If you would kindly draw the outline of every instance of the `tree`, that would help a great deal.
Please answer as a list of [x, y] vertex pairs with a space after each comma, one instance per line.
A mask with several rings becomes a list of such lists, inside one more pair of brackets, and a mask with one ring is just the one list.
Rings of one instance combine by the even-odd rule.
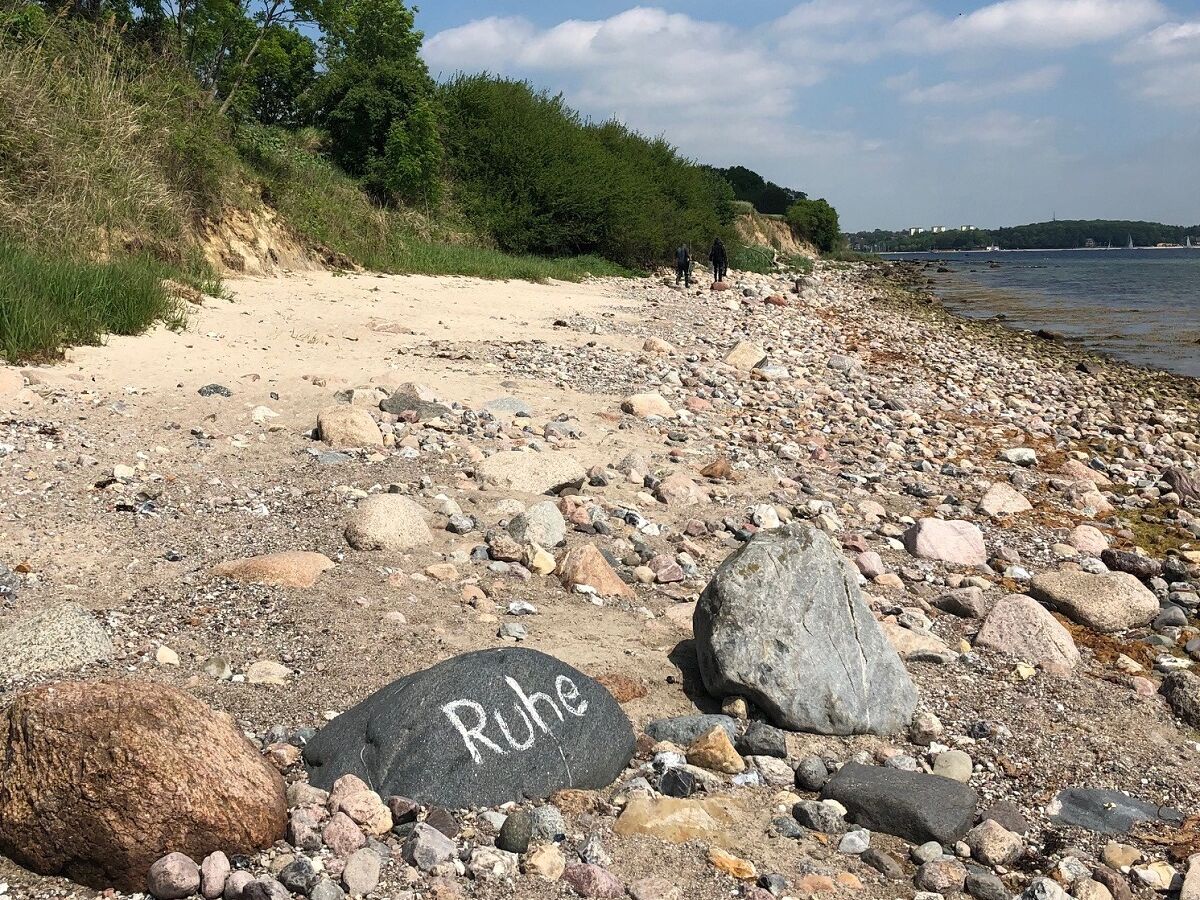
[[311, 104], [313, 121], [329, 132], [331, 155], [348, 173], [360, 179], [381, 200], [436, 200], [442, 151], [438, 132], [433, 83], [419, 54], [423, 35], [414, 29], [413, 13], [399, 0], [350, 0], [340, 17], [328, 21], [325, 35], [327, 74], [313, 87]]
[[823, 252], [831, 252], [842, 243], [837, 212], [825, 199], [803, 199], [797, 201], [788, 208], [786, 218], [796, 236], [813, 244]]

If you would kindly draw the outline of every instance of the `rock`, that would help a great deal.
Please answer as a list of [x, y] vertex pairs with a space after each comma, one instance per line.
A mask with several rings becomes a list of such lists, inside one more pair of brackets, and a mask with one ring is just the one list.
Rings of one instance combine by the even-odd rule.
[[232, 397], [233, 393], [229, 388], [220, 384], [214, 383], [205, 385], [198, 389], [197, 393], [203, 397], [208, 397], [217, 396], [225, 398]]
[[416, 421], [424, 422], [433, 420], [447, 414], [451, 411], [449, 407], [437, 402], [435, 394], [425, 385], [408, 382], [400, 385], [386, 398], [379, 403], [380, 410], [399, 417], [415, 417]]
[[975, 646], [988, 648], [1034, 665], [1049, 663], [1072, 668], [1079, 662], [1080, 656], [1072, 637], [1065, 627], [1030, 596], [1016, 594], [1009, 594], [999, 600], [988, 615], [975, 639]]
[[254, 880], [251, 874], [243, 870], [236, 870], [231, 873], [227, 879], [225, 888], [222, 894], [223, 900], [239, 900], [242, 898], [244, 889]]
[[944, 730], [944, 726], [935, 714], [925, 711], [915, 715], [909, 729], [909, 738], [912, 743], [922, 746], [928, 746], [935, 740], [941, 736]]
[[799, 760], [795, 772], [795, 783], [798, 788], [812, 792], [819, 792], [828, 781], [830, 776], [824, 761], [819, 756], [811, 755]]
[[270, 660], [262, 660], [249, 665], [245, 674], [246, 682], [250, 684], [276, 686], [285, 686], [287, 677], [292, 673], [289, 669], [278, 662]]
[[504, 396], [485, 402], [482, 409], [496, 417], [510, 416], [520, 418], [531, 418], [534, 411], [521, 399], [511, 396]]
[[881, 622], [880, 627], [888, 642], [903, 660], [913, 656], [922, 657], [948, 657], [953, 659], [956, 655], [942, 639], [927, 631], [907, 628], [893, 622]]
[[1145, 556], [1139, 553], [1112, 549], [1106, 549], [1101, 552], [1100, 557], [1105, 566], [1112, 571], [1128, 573], [1141, 580], [1146, 580], [1162, 574], [1162, 565], [1158, 561]]
[[944, 520], [924, 517], [905, 532], [903, 538], [906, 549], [915, 557], [939, 561], [955, 566], [968, 567], [984, 565], [988, 559], [982, 533], [974, 524], [959, 520]]
[[518, 542], [523, 545], [535, 544], [543, 548], [553, 548], [565, 543], [567, 528], [566, 521], [555, 503], [551, 501], [544, 501], [532, 505], [524, 512], [514, 517], [507, 528], [509, 534]]
[[345, 858], [366, 845], [366, 838], [359, 826], [346, 814], [341, 812], [336, 812], [325, 826], [322, 832], [323, 842], [339, 857]]
[[950, 779], [964, 784], [970, 781], [972, 773], [972, 761], [969, 755], [963, 751], [951, 749], [938, 754], [934, 761], [933, 771], [935, 775]]
[[675, 412], [669, 403], [658, 393], [643, 393], [627, 397], [621, 404], [622, 411], [640, 418], [657, 417], [667, 419], [675, 417]]
[[837, 834], [846, 831], [846, 825], [844, 814], [835, 804], [816, 801], [803, 800], [794, 804], [792, 811], [793, 816], [799, 824], [810, 830], [825, 834]]
[[747, 756], [764, 756], [785, 759], [787, 755], [786, 733], [761, 721], [755, 721], [750, 723], [745, 733], [737, 739], [736, 745], [739, 752]]
[[217, 850], [205, 857], [200, 867], [201, 881], [199, 890], [201, 895], [207, 900], [214, 900], [222, 896], [227, 880], [231, 872], [231, 865], [227, 856], [223, 851]]
[[107, 633], [91, 613], [76, 603], [66, 602], [49, 608], [0, 631], [0, 679], [80, 669], [89, 664], [109, 659], [113, 653], [113, 646]]
[[339, 404], [322, 409], [318, 414], [317, 423], [318, 436], [326, 445], [342, 448], [355, 448], [382, 447], [384, 443], [382, 432], [372, 416], [364, 410], [348, 404]]
[[536, 875], [548, 881], [556, 881], [560, 879], [565, 869], [566, 862], [562, 852], [558, 847], [552, 844], [545, 844], [532, 849], [525, 857], [523, 863], [523, 871], [529, 875]]
[[559, 565], [559, 574], [564, 586], [570, 589], [578, 585], [590, 587], [599, 595], [627, 599], [636, 599], [636, 594], [631, 587], [621, 580], [597, 547], [592, 544], [581, 544], [571, 549], [564, 557]]
[[643, 835], [657, 838], [673, 843], [682, 843], [692, 840], [721, 841], [733, 817], [725, 803], [715, 799], [701, 800], [666, 797], [650, 798], [642, 794], [633, 796], [625, 806], [613, 828], [614, 833], [620, 836]]
[[1021, 467], [1030, 467], [1037, 465], [1037, 458], [1036, 451], [1030, 448], [1010, 448], [998, 452], [997, 457], [999, 459]]
[[518, 873], [518, 859], [516, 855], [489, 847], [476, 847], [471, 853], [466, 866], [467, 872], [477, 881], [508, 881], [514, 878]]
[[1007, 830], [1021, 836], [1026, 834], [1029, 829], [1029, 824], [1016, 804], [1010, 801], [999, 801], [980, 814], [980, 821], [991, 819]]
[[680, 747], [687, 747], [701, 736], [716, 727], [722, 728], [732, 741], [737, 737], [737, 722], [727, 715], [705, 714], [674, 717], [652, 721], [645, 726], [644, 732], [656, 742], [668, 742]]
[[969, 868], [964, 887], [966, 892], [976, 900], [1012, 900], [1013, 896], [1001, 879], [994, 874], [978, 868]]
[[154, 862], [151, 866], [146, 877], [146, 888], [157, 900], [180, 900], [199, 892], [201, 884], [201, 871], [194, 861], [184, 854], [177, 852], [172, 852]]
[[961, 892], [965, 886], [967, 871], [963, 864], [952, 858], [943, 857], [923, 864], [919, 868], [914, 879], [915, 885], [923, 890], [941, 894], [945, 894]]
[[742, 371], [748, 372], [765, 362], [767, 355], [763, 348], [750, 342], [739, 342], [724, 359], [726, 364]]
[[966, 785], [941, 777], [889, 768], [846, 763], [827, 783], [821, 793], [822, 798], [837, 800], [847, 809], [849, 820], [871, 830], [893, 835], [915, 843], [934, 840], [943, 845], [953, 843], [965, 836], [972, 826], [978, 799], [976, 793]]
[[1005, 482], [996, 482], [991, 485], [981, 499], [977, 508], [987, 515], [997, 517], [1013, 515], [1031, 510], [1033, 505], [1021, 493]]
[[904, 877], [904, 869], [900, 862], [885, 852], [873, 847], [869, 847], [861, 854], [860, 859], [866, 864], [877, 870], [887, 878], [893, 880], [898, 880]]
[[1139, 800], [1119, 791], [1104, 789], [1069, 788], [1058, 793], [1045, 809], [1052, 821], [1064, 825], [1071, 825], [1102, 834], [1124, 834], [1139, 822], [1165, 822], [1177, 824], [1182, 822], [1182, 814], [1175, 810]]
[[690, 764], [712, 771], [727, 774], [737, 774], [745, 771], [747, 765], [735, 749], [726, 731], [720, 727], [716, 727], [698, 737], [687, 749], [687, 759]]
[[307, 895], [321, 878], [312, 862], [307, 856], [299, 855], [277, 872], [278, 881], [291, 893]]
[[527, 494], [553, 494], [566, 487], [580, 487], [586, 478], [586, 469], [570, 455], [560, 451], [541, 452], [523, 451], [501, 451], [478, 463], [475, 468], [476, 475], [487, 483], [496, 485], [504, 489]]
[[660, 338], [654, 337], [650, 337], [645, 340], [642, 348], [644, 352], [657, 354], [670, 355], [677, 352], [676, 348], [669, 342]]
[[707, 858], [710, 864], [719, 871], [736, 879], [744, 881], [751, 881], [757, 878], [757, 872], [755, 867], [751, 862], [731, 854], [719, 848], [714, 847], [708, 851]]
[[348, 543], [356, 550], [400, 552], [431, 544], [433, 536], [426, 521], [426, 511], [410, 498], [396, 494], [375, 494], [364, 499], [348, 517], [345, 532]]
[[1087, 525], [1078, 525], [1071, 531], [1068, 541], [1072, 546], [1081, 552], [1098, 558], [1108, 546], [1108, 541], [1103, 532], [1093, 526]]
[[639, 880], [629, 885], [628, 892], [632, 900], [683, 900], [682, 889], [672, 883], [667, 879], [657, 876], [650, 876]]
[[842, 554], [825, 534], [801, 523], [759, 533], [724, 561], [701, 596], [693, 620], [699, 664], [705, 687], [715, 696], [744, 695], [766, 712], [779, 727], [829, 734], [894, 733], [906, 726], [915, 708], [916, 692], [899, 658], [887, 642], [845, 568]]
[[323, 572], [335, 567], [335, 563], [323, 554], [314, 552], [295, 551], [268, 554], [217, 564], [211, 571], [214, 576], [267, 585], [296, 588], [311, 588]]
[[660, 481], [655, 492], [658, 499], [669, 506], [676, 507], [686, 507], [698, 505], [709, 502], [709, 494], [688, 476], [680, 471], [668, 476]]
[[595, 865], [579, 863], [570, 865], [565, 868], [562, 878], [578, 895], [584, 898], [622, 898], [626, 895], [624, 885], [613, 875], [604, 869]]
[[341, 887], [328, 878], [321, 878], [312, 888], [309, 894], [309, 900], [344, 900], [345, 894]]
[[1030, 594], [1060, 611], [1073, 621], [1103, 633], [1121, 631], [1147, 624], [1159, 613], [1158, 599], [1133, 576], [1122, 572], [1097, 574], [1076, 570], [1061, 570], [1036, 576], [1030, 584]]
[[457, 856], [456, 844], [440, 832], [424, 823], [419, 822], [414, 826], [402, 848], [403, 860], [424, 872], [429, 873], [439, 866], [449, 862]]
[[1019, 836], [1009, 831], [992, 819], [984, 819], [981, 823], [971, 830], [964, 839], [971, 852], [973, 858], [986, 865], [993, 867], [1011, 865], [1022, 852], [1023, 844]]
[[371, 849], [360, 849], [351, 855], [347, 861], [342, 873], [342, 880], [348, 894], [352, 896], [361, 896], [369, 893], [375, 889], [380, 880], [381, 860], [379, 854]]
[[1101, 883], [1091, 878], [1082, 878], [1072, 883], [1072, 896], [1077, 900], [1113, 900], [1111, 892]]
[[[149, 868], [166, 846], [189, 857], [202, 859], [212, 852], [249, 853], [283, 838], [288, 815], [282, 778], [250, 745], [229, 718], [188, 695], [161, 685], [128, 680], [45, 685], [15, 697], [0, 724], [0, 758], [5, 759], [4, 779], [0, 782], [0, 853], [39, 874], [62, 875], [93, 888], [143, 889]], [[80, 766], [61, 765], [60, 760], [81, 760]]]
[[1164, 678], [1160, 690], [1177, 717], [1193, 728], [1200, 728], [1200, 677], [1190, 672], [1181, 670], [1170, 673]]
[[541, 800], [560, 788], [598, 789], [607, 786], [618, 776], [633, 754], [634, 738], [630, 724], [613, 697], [596, 681], [550, 656], [528, 649], [506, 648], [464, 654], [395, 681], [327, 725], [304, 748], [312, 785], [326, 788], [347, 772], [360, 776], [386, 795], [400, 795], [451, 808], [490, 806], [526, 798]]
[[499, 832], [496, 839], [496, 846], [507, 852], [522, 854], [526, 852], [533, 838], [534, 819], [532, 810], [525, 807], [518, 807], [510, 812]]

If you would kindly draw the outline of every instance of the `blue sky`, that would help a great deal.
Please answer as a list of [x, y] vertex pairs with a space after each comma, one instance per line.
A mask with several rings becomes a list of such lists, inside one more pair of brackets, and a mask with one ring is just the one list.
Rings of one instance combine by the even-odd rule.
[[664, 135], [690, 157], [719, 165], [745, 164], [773, 180], [831, 200], [848, 230], [942, 224], [994, 226], [1058, 218], [1133, 218], [1188, 224], [1200, 223], [1200, 0], [836, 0], [662, 3], [640, 6], [609, 0], [567, 3], [461, 1], [431, 4], [417, 16], [426, 37], [425, 56], [435, 77], [482, 69], [523, 78], [566, 95], [571, 104], [594, 118], [617, 117], [646, 133]]

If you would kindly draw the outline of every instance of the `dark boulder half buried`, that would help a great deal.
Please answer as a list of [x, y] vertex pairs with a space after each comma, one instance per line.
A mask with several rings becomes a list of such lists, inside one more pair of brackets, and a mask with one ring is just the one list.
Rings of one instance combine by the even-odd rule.
[[493, 806], [510, 801], [545, 798], [561, 788], [599, 789], [618, 778], [634, 752], [634, 735], [630, 723], [611, 694], [598, 682], [551, 656], [530, 649], [509, 648], [470, 652], [397, 680], [331, 722], [304, 749], [312, 784], [328, 790], [341, 775], [355, 773], [382, 795], [403, 795], [425, 803], [454, 808]]
[[822, 798], [836, 800], [846, 808], [849, 820], [870, 830], [882, 832], [919, 844], [932, 840], [947, 845], [963, 838], [974, 824], [978, 795], [966, 785], [941, 776], [849, 763], [841, 768], [821, 791]]

